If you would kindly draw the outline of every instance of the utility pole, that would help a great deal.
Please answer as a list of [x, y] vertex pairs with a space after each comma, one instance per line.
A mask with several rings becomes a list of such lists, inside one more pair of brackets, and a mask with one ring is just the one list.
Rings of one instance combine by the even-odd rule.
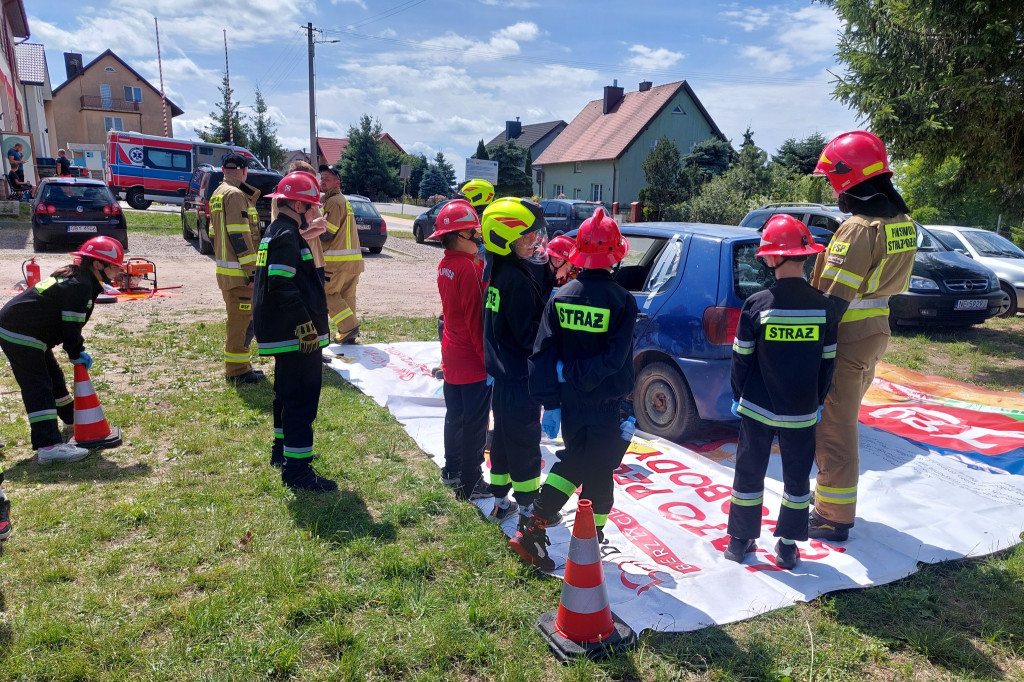
[[310, 161], [315, 170], [318, 166], [317, 155], [316, 128], [315, 91], [314, 52], [313, 26], [311, 22], [306, 25], [308, 45], [309, 98], [309, 107]]
[[336, 43], [340, 40], [318, 41], [314, 40], [314, 31], [323, 33], [320, 29], [315, 29], [310, 21], [304, 28], [307, 32], [308, 50], [309, 94], [310, 142], [310, 163], [314, 168], [318, 168], [317, 153], [315, 79], [315, 72], [314, 59], [316, 42], [329, 43]]

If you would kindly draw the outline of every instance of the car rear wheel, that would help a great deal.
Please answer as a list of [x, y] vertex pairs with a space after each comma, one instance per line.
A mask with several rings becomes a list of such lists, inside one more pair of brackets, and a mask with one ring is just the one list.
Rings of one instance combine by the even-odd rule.
[[1004, 295], [1000, 305], [1000, 309], [997, 315], [1001, 317], [1015, 317], [1018, 311], [1018, 307], [1016, 293], [1012, 286], [1006, 283], [1001, 283], [1001, 288]]
[[152, 202], [144, 198], [144, 193], [142, 188], [135, 187], [127, 192], [126, 201], [131, 208], [138, 210], [146, 210], [151, 206]]
[[196, 239], [198, 235], [194, 235], [188, 228], [184, 212], [181, 213], [182, 232], [183, 238], [189, 241]]
[[418, 225], [414, 224], [413, 228], [414, 236], [416, 243], [421, 244], [425, 243], [425, 236], [422, 230]]
[[692, 436], [698, 430], [700, 419], [690, 390], [680, 371], [666, 362], [654, 362], [644, 367], [637, 376], [633, 394], [634, 410], [637, 424], [641, 430], [666, 439], [676, 441]]
[[383, 247], [368, 247], [368, 249], [369, 253], [374, 254], [380, 254], [382, 251]]
[[38, 253], [46, 252], [47, 248], [46, 243], [41, 241], [33, 234], [32, 246], [33, 252]]

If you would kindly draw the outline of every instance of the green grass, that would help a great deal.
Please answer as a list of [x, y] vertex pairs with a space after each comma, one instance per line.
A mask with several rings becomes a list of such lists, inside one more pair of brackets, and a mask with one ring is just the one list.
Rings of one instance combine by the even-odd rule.
[[389, 212], [381, 212], [381, 215], [384, 216], [403, 219], [412, 220], [422, 213], [428, 209], [418, 209], [414, 212], [410, 211], [405, 213], [405, 214]]
[[[993, 557], [925, 566], [918, 574], [888, 586], [837, 593], [737, 624], [681, 634], [646, 633], [635, 651], [618, 660], [559, 665], [532, 629], [537, 615], [557, 606], [561, 582], [535, 574], [507, 550], [504, 536], [439, 485], [435, 468], [388, 413], [333, 374], [326, 372], [317, 427], [318, 467], [340, 482], [339, 493], [320, 496], [287, 492], [268, 463], [271, 429], [271, 386], [229, 388], [221, 379], [221, 325], [191, 324], [171, 313], [131, 328], [95, 322], [87, 330], [88, 346], [96, 361], [91, 373], [110, 422], [124, 429], [126, 444], [74, 464], [38, 467], [31, 456], [23, 408], [9, 371], [0, 371], [0, 437], [15, 530], [0, 560], [0, 680], [774, 680], [1024, 680], [1020, 643], [1024, 636], [1024, 551], [1018, 548]], [[909, 347], [927, 369], [932, 357], [949, 357], [973, 373], [995, 372], [1024, 329], [1024, 319], [955, 335], [900, 335], [894, 341], [894, 355]], [[435, 319], [363, 319], [360, 332], [367, 342], [436, 339]], [[977, 347], [989, 342], [991, 357]]]
[[148, 210], [144, 211], [138, 211], [130, 209], [123, 209], [129, 234], [136, 233], [162, 235], [181, 230], [181, 218], [179, 213], [167, 213]]

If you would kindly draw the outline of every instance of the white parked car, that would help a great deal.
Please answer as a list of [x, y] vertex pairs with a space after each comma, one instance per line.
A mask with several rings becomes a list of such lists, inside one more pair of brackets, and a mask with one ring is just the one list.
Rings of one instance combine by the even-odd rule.
[[938, 225], [926, 225], [928, 230], [947, 247], [964, 254], [993, 270], [997, 275], [1006, 299], [1000, 310], [1000, 316], [1014, 316], [1018, 312], [1020, 303], [1024, 297], [1024, 252], [1009, 240], [989, 230], [969, 227]]

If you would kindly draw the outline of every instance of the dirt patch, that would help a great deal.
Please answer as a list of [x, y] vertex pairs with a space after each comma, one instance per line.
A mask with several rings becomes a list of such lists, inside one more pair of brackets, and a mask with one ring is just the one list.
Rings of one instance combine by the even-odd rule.
[[[158, 317], [185, 324], [203, 320], [216, 321], [222, 318], [223, 301], [216, 283], [213, 257], [199, 254], [194, 242], [187, 241], [179, 235], [129, 234], [129, 256], [149, 258], [156, 264], [158, 284], [162, 287], [181, 286], [177, 289], [169, 289], [161, 296], [139, 300], [120, 300], [114, 304], [98, 306], [92, 320], [126, 325], [134, 330], [144, 328], [150, 318]], [[436, 285], [436, 268], [443, 251], [436, 245], [421, 245], [407, 239], [391, 238], [382, 254], [364, 254], [365, 271], [360, 278], [357, 296], [357, 314], [366, 317], [425, 317], [440, 314], [441, 307]], [[2, 227], [0, 231], [0, 305], [13, 296], [15, 285], [23, 279], [21, 271], [22, 262], [35, 255], [44, 275], [69, 262], [67, 253], [33, 253], [30, 230], [26, 227]]]

